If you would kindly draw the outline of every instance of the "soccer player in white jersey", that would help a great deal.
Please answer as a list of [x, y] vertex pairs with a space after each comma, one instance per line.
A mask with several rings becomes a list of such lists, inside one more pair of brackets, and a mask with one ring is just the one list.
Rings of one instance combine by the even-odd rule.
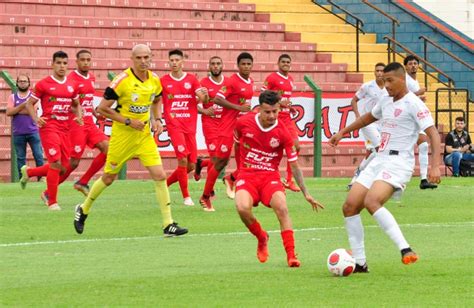
[[[421, 131], [418, 138], [417, 142], [419, 155], [418, 156], [420, 168], [420, 176], [421, 180], [420, 185], [420, 189], [427, 189], [429, 188], [434, 189], [438, 186], [432, 183], [427, 180], [428, 166], [428, 151], [429, 146], [428, 143], [428, 139], [425, 133]], [[412, 92], [416, 95], [422, 100], [425, 101], [425, 95], [426, 89], [420, 87], [419, 83], [417, 80], [416, 76], [419, 66], [419, 61], [414, 55], [409, 55], [404, 59], [404, 63], [406, 71], [406, 82], [408, 90]]]
[[[363, 84], [356, 93], [354, 97], [352, 98], [351, 103], [356, 119], [367, 112], [371, 112], [380, 99], [384, 96], [389, 96], [385, 89], [383, 77], [383, 70], [385, 67], [385, 63], [376, 63], [374, 74], [376, 79]], [[378, 122], [376, 122], [360, 129], [365, 142], [365, 146], [367, 151], [366, 156], [359, 165], [355, 172], [355, 174], [348, 186], [349, 190], [362, 170], [364, 170], [371, 160], [375, 157], [377, 149], [380, 143], [380, 135]]]
[[343, 212], [350, 245], [356, 262], [355, 273], [368, 272], [364, 244], [364, 231], [361, 219], [360, 213], [365, 207], [401, 252], [402, 262], [408, 264], [416, 262], [418, 257], [406, 240], [392, 214], [383, 206], [396, 190], [404, 190], [411, 177], [415, 165], [414, 148], [420, 130], [425, 131], [431, 140], [432, 154], [430, 180], [435, 183], [440, 183], [439, 161], [440, 157], [440, 138], [428, 108], [418, 97], [407, 89], [406, 84], [404, 67], [399, 63], [395, 62], [386, 66], [384, 70], [385, 87], [389, 95], [381, 100], [371, 112], [363, 115], [350, 125], [331, 137], [329, 144], [335, 147], [345, 134], [368, 125], [381, 119], [381, 141], [377, 155], [367, 167], [359, 176], [349, 192], [343, 207]]

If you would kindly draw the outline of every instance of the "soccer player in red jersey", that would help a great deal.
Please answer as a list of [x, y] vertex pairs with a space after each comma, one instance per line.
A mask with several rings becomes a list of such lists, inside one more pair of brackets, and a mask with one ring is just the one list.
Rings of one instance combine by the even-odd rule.
[[[288, 74], [291, 67], [291, 57], [287, 54], [281, 54], [278, 60], [278, 72], [271, 73], [265, 80], [262, 91], [269, 90], [276, 91], [281, 96], [280, 107], [281, 108], [278, 119], [286, 126], [292, 137], [297, 152], [298, 154], [300, 150], [297, 127], [291, 118], [291, 103], [290, 99], [294, 88], [292, 76]], [[287, 177], [284, 185], [286, 188], [296, 192], [300, 191], [299, 187], [296, 186], [292, 179], [292, 173], [289, 160], [287, 163]]]
[[263, 263], [267, 261], [269, 255], [267, 246], [269, 237], [252, 212], [252, 208], [260, 202], [273, 209], [280, 223], [282, 241], [287, 255], [287, 262], [289, 267], [299, 267], [300, 263], [295, 253], [294, 236], [286, 202], [285, 189], [281, 181], [278, 167], [285, 151], [292, 168], [295, 179], [305, 198], [315, 211], [325, 207], [313, 198], [306, 189], [302, 174], [297, 163], [297, 155], [293, 143], [292, 138], [284, 124], [278, 120], [280, 95], [273, 91], [263, 91], [259, 97], [260, 107], [258, 113], [250, 113], [237, 120], [234, 135], [236, 147], [240, 147], [240, 168], [236, 183], [236, 191], [235, 202], [237, 210], [242, 221], [253, 235], [258, 239], [257, 254], [258, 260]]
[[[194, 178], [199, 181], [200, 177], [200, 173], [203, 167], [207, 167], [208, 171], [212, 168], [216, 155], [216, 149], [218, 140], [219, 124], [222, 118], [223, 107], [214, 103], [214, 99], [219, 90], [223, 87], [226, 86], [229, 79], [222, 75], [223, 66], [223, 62], [221, 58], [216, 56], [210, 58], [209, 63], [209, 69], [210, 75], [202, 79], [200, 83], [205, 89], [206, 87], [209, 97], [209, 102], [202, 105], [206, 110], [212, 107], [213, 113], [212, 115], [202, 115], [202, 127], [205, 140], [209, 155], [209, 159], [203, 160], [199, 157], [197, 160]], [[202, 202], [200, 198], [200, 202], [205, 211], [214, 211], [214, 209], [210, 203]], [[210, 195], [213, 196], [214, 192], [212, 189]]]
[[[94, 122], [93, 115], [97, 116], [94, 110], [93, 101], [95, 90], [94, 86], [95, 76], [89, 70], [91, 63], [91, 52], [87, 50], [80, 50], [76, 55], [76, 59], [77, 69], [71, 72], [68, 76], [68, 80], [75, 82], [78, 89], [79, 98], [83, 113], [83, 119], [84, 125], [79, 125], [75, 122], [71, 120], [70, 127], [71, 148], [70, 157], [70, 166], [60, 178], [59, 183], [63, 183], [78, 166], [86, 146], [99, 149], [101, 151], [92, 162], [89, 168], [81, 178], [81, 179], [74, 184], [74, 188], [87, 196], [89, 189], [88, 183], [92, 176], [100, 170], [105, 164], [108, 142], [107, 136], [98, 128]], [[49, 196], [47, 190], [42, 193], [41, 197], [47, 205]]]
[[[200, 199], [201, 205], [205, 208], [212, 208], [210, 201], [211, 193], [218, 176], [228, 163], [231, 153], [233, 145], [233, 131], [238, 117], [241, 112], [243, 114], [251, 110], [250, 101], [253, 95], [253, 81], [250, 77], [250, 73], [253, 66], [253, 58], [249, 53], [245, 52], [238, 55], [237, 62], [239, 72], [229, 77], [225, 85], [218, 92], [214, 98], [214, 103], [223, 107], [222, 116], [218, 126], [217, 146], [215, 152], [215, 159], [211, 168], [208, 168], [208, 173], [203, 193]], [[233, 180], [235, 177], [231, 175], [224, 178], [227, 188], [227, 195], [232, 199], [234, 198], [233, 185]], [[239, 157], [236, 155], [237, 163]]]
[[[26, 103], [26, 107], [34, 122], [38, 125], [42, 144], [49, 164], [35, 168], [27, 168], [26, 165], [21, 168], [22, 177], [20, 183], [24, 190], [29, 177], [40, 176], [46, 176], [47, 182], [47, 189], [49, 193], [48, 208], [51, 210], [62, 210], [57, 202], [57, 195], [60, 175], [66, 171], [69, 167], [70, 140], [69, 135], [71, 111], [73, 112], [74, 120], [80, 125], [82, 125], [82, 112], [80, 105], [77, 85], [66, 77], [68, 61], [68, 56], [64, 51], [59, 51], [53, 54], [53, 64], [52, 62], [53, 75], [47, 77], [39, 81], [35, 86], [32, 95]], [[38, 117], [34, 106], [40, 99], [43, 112], [42, 116]]]
[[198, 109], [196, 95], [202, 103], [206, 103], [208, 100], [207, 90], [201, 86], [198, 80], [194, 75], [183, 72], [184, 55], [182, 51], [177, 49], [169, 51], [169, 63], [171, 68], [171, 72], [160, 79], [163, 87], [162, 99], [163, 99], [164, 118], [166, 122], [167, 130], [176, 154], [178, 161], [178, 165], [174, 172], [167, 178], [167, 185], [169, 186], [178, 181], [182, 193], [184, 205], [190, 206], [194, 205], [188, 190], [188, 173], [194, 170], [197, 157], [196, 130]]

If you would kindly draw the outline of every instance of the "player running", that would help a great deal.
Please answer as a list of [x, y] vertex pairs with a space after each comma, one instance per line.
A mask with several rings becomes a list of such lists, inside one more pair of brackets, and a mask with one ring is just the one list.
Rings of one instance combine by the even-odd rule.
[[[108, 186], [112, 184], [124, 164], [133, 157], [138, 157], [143, 166], [148, 170], [155, 185], [156, 198], [162, 214], [163, 230], [165, 236], [177, 236], [185, 234], [189, 231], [179, 226], [173, 220], [171, 215], [170, 198], [168, 188], [166, 184], [166, 174], [162, 166], [160, 155], [153, 137], [150, 131], [161, 133], [163, 128], [161, 122], [161, 105], [159, 97], [162, 91], [162, 87], [158, 76], [149, 71], [152, 58], [151, 49], [146, 45], [140, 44], [133, 47], [131, 56], [132, 66], [117, 76], [105, 91], [104, 96], [98, 108], [98, 112], [113, 121], [108, 153], [103, 175], [93, 185], [84, 203], [76, 206], [75, 213], [74, 226], [77, 233], [83, 233], [85, 222], [90, 212], [93, 203]], [[111, 107], [117, 101], [117, 108]]]
[[[264, 84], [261, 89], [262, 91], [269, 90], [276, 91], [281, 96], [280, 107], [281, 109], [278, 116], [278, 120], [283, 123], [290, 133], [297, 153], [299, 153], [300, 148], [296, 124], [291, 117], [291, 98], [294, 87], [292, 76], [289, 73], [291, 66], [291, 57], [287, 54], [281, 54], [278, 59], [278, 72], [271, 73], [265, 80]], [[287, 175], [286, 180], [283, 184], [286, 188], [296, 192], [300, 191], [299, 187], [296, 186], [292, 179], [293, 178], [290, 163], [288, 160], [287, 165]]]
[[363, 115], [350, 125], [331, 137], [329, 141], [329, 145], [336, 146], [342, 138], [346, 134], [375, 122], [381, 119], [381, 141], [377, 155], [367, 167], [361, 173], [352, 187], [343, 206], [343, 212], [350, 245], [356, 262], [355, 272], [368, 272], [364, 244], [364, 232], [360, 213], [365, 207], [379, 225], [400, 250], [403, 264], [415, 263], [418, 259], [417, 254], [413, 251], [403, 235], [394, 217], [383, 205], [392, 195], [396, 190], [404, 190], [412, 175], [415, 164], [414, 153], [414, 147], [420, 130], [424, 130], [431, 139], [432, 155], [432, 166], [429, 177], [432, 182], [439, 183], [440, 179], [439, 164], [440, 138], [437, 130], [434, 125], [430, 112], [419, 98], [406, 88], [405, 71], [400, 63], [394, 62], [384, 67], [384, 81], [389, 97], [384, 97], [374, 108], [371, 112]]
[[[383, 74], [383, 70], [385, 67], [385, 63], [376, 63], [374, 74], [376, 79], [363, 84], [356, 93], [354, 97], [352, 98], [351, 103], [356, 119], [364, 114], [372, 111], [372, 110], [381, 98], [388, 95], [384, 85]], [[348, 186], [349, 190], [362, 170], [364, 170], [369, 163], [376, 156], [377, 149], [380, 144], [380, 135], [378, 122], [376, 122], [364, 127], [360, 130], [365, 141], [365, 146], [367, 151], [366, 156], [361, 162], [356, 170], [353, 178]]]
[[183, 72], [184, 56], [182, 50], [171, 50], [169, 53], [169, 63], [171, 68], [171, 72], [161, 78], [163, 90], [162, 100], [163, 99], [164, 118], [166, 122], [167, 130], [178, 161], [178, 165], [174, 172], [167, 178], [167, 185], [169, 186], [178, 181], [182, 193], [184, 205], [193, 206], [194, 203], [190, 196], [188, 189], [188, 173], [194, 170], [197, 157], [196, 130], [198, 109], [196, 95], [202, 103], [206, 103], [208, 99], [207, 90], [201, 86], [198, 80], [194, 75]]
[[263, 91], [259, 97], [260, 107], [258, 113], [250, 113], [237, 120], [234, 136], [236, 144], [240, 149], [240, 168], [236, 183], [236, 193], [235, 200], [236, 208], [242, 221], [258, 240], [257, 253], [258, 260], [263, 263], [267, 261], [269, 255], [268, 250], [268, 243], [269, 235], [262, 227], [252, 212], [252, 208], [260, 203], [273, 209], [280, 223], [282, 241], [287, 255], [287, 262], [289, 267], [300, 267], [300, 262], [296, 257], [293, 229], [286, 202], [285, 189], [280, 179], [279, 165], [285, 151], [291, 166], [296, 181], [306, 199], [316, 211], [325, 207], [313, 198], [307, 190], [304, 184], [303, 176], [297, 164], [297, 155], [293, 143], [293, 139], [286, 127], [278, 118], [280, 96], [274, 91]]
[[[39, 128], [41, 142], [48, 161], [48, 164], [35, 168], [28, 168], [26, 165], [21, 167], [21, 176], [20, 183], [23, 189], [26, 187], [27, 182], [30, 177], [46, 176], [47, 188], [49, 195], [47, 202], [48, 209], [56, 211], [61, 209], [57, 202], [57, 196], [60, 177], [69, 168], [70, 136], [69, 132], [70, 128], [70, 118], [74, 116], [73, 120], [79, 125], [83, 125], [82, 112], [80, 106], [78, 90], [75, 83], [67, 78], [68, 55], [62, 51], [58, 51], [53, 54], [53, 61], [52, 65], [53, 75], [47, 77], [41, 80], [35, 85], [31, 96], [26, 103], [26, 109], [33, 120]], [[43, 112], [40, 118], [37, 116], [35, 105], [39, 100]]]
[[[231, 153], [233, 145], [233, 131], [238, 117], [240, 113], [244, 114], [251, 109], [250, 102], [253, 95], [253, 81], [250, 77], [250, 73], [253, 66], [253, 58], [249, 53], [245, 52], [238, 55], [237, 62], [239, 72], [232, 75], [223, 87], [219, 90], [214, 99], [214, 103], [223, 107], [222, 116], [218, 126], [217, 146], [215, 152], [215, 159], [211, 168], [208, 168], [208, 173], [203, 193], [200, 199], [201, 205], [206, 208], [212, 208], [210, 201], [210, 197], [219, 174], [225, 167], [228, 163]], [[224, 177], [224, 181], [226, 184], [226, 192], [228, 197], [232, 199], [236, 196], [233, 189], [233, 184], [236, 174]], [[236, 160], [238, 164], [239, 157], [236, 151]]]

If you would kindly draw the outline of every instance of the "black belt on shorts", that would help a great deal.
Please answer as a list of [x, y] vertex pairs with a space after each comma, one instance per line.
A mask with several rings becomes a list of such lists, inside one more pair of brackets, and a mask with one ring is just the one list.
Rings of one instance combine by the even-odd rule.
[[399, 151], [395, 150], [390, 150], [389, 153], [389, 155], [399, 155]]

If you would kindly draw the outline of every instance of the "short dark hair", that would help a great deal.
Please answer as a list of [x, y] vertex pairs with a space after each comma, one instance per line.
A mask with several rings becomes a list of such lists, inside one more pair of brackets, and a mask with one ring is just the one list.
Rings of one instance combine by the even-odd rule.
[[84, 53], [87, 53], [91, 55], [92, 56], [91, 52], [89, 50], [83, 49], [81, 50], [76, 53], [76, 59], [79, 59], [80, 55]]
[[409, 62], [415, 60], [416, 60], [419, 65], [419, 61], [418, 57], [417, 57], [413, 55], [408, 55], [404, 60], [404, 63], [405, 67], [408, 63]]
[[384, 73], [401, 70], [404, 72], [405, 72], [405, 68], [399, 63], [397, 62], [393, 62], [384, 67]]
[[178, 49], [174, 49], [174, 50], [169, 51], [168, 56], [171, 57], [173, 55], [177, 55], [184, 58], [184, 54], [182, 50]]
[[218, 56], [212, 56], [209, 60], [209, 62], [210, 64], [213, 59], [218, 59], [222, 62], [223, 62], [222, 58]]
[[279, 102], [281, 98], [279, 94], [277, 92], [269, 90], [262, 91], [259, 97], [259, 104], [261, 105], [264, 103], [270, 105], [274, 105]]
[[250, 59], [252, 62], [253, 64], [253, 58], [251, 54], [247, 52], [242, 52], [242, 54], [241, 52], [237, 58], [237, 64], [239, 64], [241, 60], [246, 59]]
[[374, 67], [378, 67], [381, 66], [385, 68], [386, 66], [383, 62], [380, 62], [376, 63]]
[[58, 51], [54, 53], [52, 59], [53, 59], [53, 63], [56, 59], [57, 58], [61, 58], [61, 59], [65, 58], [68, 59], [68, 56], [66, 52], [62, 51]]
[[278, 59], [278, 63], [279, 62], [283, 59], [286, 58], [290, 60], [291, 62], [292, 60], [290, 56], [291, 55], [285, 54], [281, 54]]
[[456, 117], [455, 121], [465, 122], [465, 120], [463, 116], [458, 116], [460, 117]]

